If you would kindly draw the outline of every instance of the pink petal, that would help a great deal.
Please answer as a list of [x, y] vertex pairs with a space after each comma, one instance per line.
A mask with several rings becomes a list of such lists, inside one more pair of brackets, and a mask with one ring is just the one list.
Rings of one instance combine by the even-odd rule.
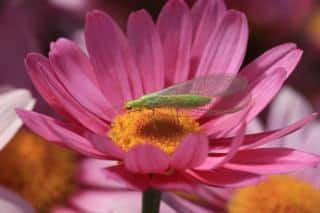
[[247, 45], [248, 35], [248, 28], [247, 21], [245, 15], [237, 11], [229, 10], [225, 15], [217, 30], [215, 34], [211, 35], [211, 37], [206, 46], [197, 71], [196, 75], [201, 76], [211, 74], [227, 74], [234, 75], [238, 72], [243, 60], [245, 53]]
[[126, 184], [122, 181], [118, 181], [108, 178], [106, 178], [106, 175], [109, 176], [108, 173], [109, 171], [104, 168], [106, 168], [118, 165], [118, 162], [116, 161], [103, 160], [93, 159], [89, 158], [81, 161], [78, 168], [77, 167], [76, 176], [77, 180], [86, 186], [93, 187], [97, 187], [106, 189], [110, 190], [114, 189], [130, 189], [131, 187]]
[[51, 66], [49, 63], [48, 59], [40, 54], [36, 53], [29, 53], [25, 59], [25, 66], [29, 76], [32, 81], [33, 84], [42, 97], [47, 102], [56, 110], [66, 117], [68, 117], [67, 113], [64, 109], [62, 103], [58, 102], [53, 93], [48, 85], [43, 79], [45, 74], [43, 70], [45, 68], [51, 72]]
[[[141, 206], [142, 202], [142, 193], [134, 191], [107, 191], [91, 190], [85, 191], [83, 190], [72, 196], [71, 201], [72, 206], [74, 206], [82, 212], [92, 212], [90, 213], [97, 212], [95, 213], [102, 212], [106, 212], [124, 213], [128, 212], [133, 213], [140, 213], [142, 208]], [[168, 206], [168, 205], [161, 201], [160, 208], [160, 212], [169, 213], [174, 213], [175, 211]]]
[[144, 93], [148, 93], [164, 88], [164, 58], [163, 53], [162, 46], [159, 35], [152, 20], [152, 18], [145, 10], [141, 10], [130, 14], [128, 22], [127, 32], [129, 41], [133, 51], [133, 54], [137, 62], [137, 65], [140, 71], [143, 85], [144, 89]]
[[251, 173], [239, 171], [221, 167], [216, 169], [212, 171], [188, 171], [188, 174], [197, 180], [204, 184], [213, 186], [224, 187], [238, 187], [246, 185], [249, 185], [259, 181], [262, 177], [259, 175]]
[[208, 140], [206, 136], [201, 134], [191, 134], [183, 139], [182, 141], [178, 146], [173, 154], [170, 159], [170, 166], [176, 169], [181, 170], [182, 170], [195, 167], [199, 165], [204, 161], [207, 156], [208, 152]]
[[171, 85], [172, 83], [184, 81], [188, 78], [189, 68], [190, 53], [192, 38], [192, 25], [190, 12], [187, 6], [184, 1], [178, 0], [170, 0], [164, 6], [160, 13], [157, 21], [157, 25], [160, 36], [163, 46], [165, 64], [165, 68], [166, 84]]
[[110, 16], [100, 11], [94, 11], [87, 14], [85, 30], [86, 44], [90, 57], [90, 59], [94, 67], [99, 84], [107, 100], [108, 100], [116, 106], [123, 106], [124, 101], [141, 96], [143, 91], [142, 90], [141, 80], [136, 66], [131, 55], [127, 40], [119, 28]]
[[123, 159], [125, 152], [119, 147], [110, 140], [111, 139], [106, 138], [106, 136], [102, 136], [94, 134], [89, 134], [91, 135], [87, 135], [87, 137], [95, 148], [99, 151], [105, 153], [106, 155], [115, 157], [117, 159]]
[[33, 67], [29, 71], [31, 76], [34, 76], [36, 82], [42, 82], [40, 83], [35, 83], [39, 85], [40, 92], [42, 88], [41, 86], [45, 84], [44, 90], [49, 92], [45, 92], [45, 95], [52, 95], [49, 99], [53, 105], [58, 107], [58, 110], [68, 117], [72, 116], [72, 120], [75, 120], [80, 123], [94, 132], [102, 134], [106, 134], [107, 123], [103, 122], [95, 115], [90, 112], [86, 109], [76, 100], [71, 96], [65, 88], [56, 77], [49, 63], [48, 59], [40, 55], [34, 55], [36, 54], [28, 56], [32, 63]]
[[70, 207], [63, 207], [57, 206], [50, 210], [50, 213], [77, 213], [79, 212], [75, 209], [70, 208], [72, 207], [68, 208]]
[[49, 141], [56, 143], [56, 144], [66, 146], [80, 153], [89, 157], [100, 158], [107, 158], [104, 154], [96, 150], [88, 140], [77, 134], [70, 129], [67, 125], [52, 118], [35, 112], [20, 110], [22, 109], [16, 109], [17, 113], [26, 125], [35, 132]]
[[244, 122], [245, 119], [247, 123], [259, 112], [268, 104], [271, 99], [281, 87], [286, 78], [286, 72], [283, 68], [279, 68], [273, 73], [268, 75], [260, 76], [260, 79], [259, 79], [248, 86], [248, 91], [251, 95], [252, 104], [242, 110], [210, 121], [204, 124], [203, 127], [207, 133], [213, 136], [221, 136], [225, 135], [230, 132], [233, 128], [238, 127], [233, 124]]
[[[252, 148], [257, 147], [264, 144], [276, 139], [283, 137], [299, 129], [316, 118], [317, 114], [313, 114], [288, 126], [287, 127], [272, 131], [259, 133], [255, 134], [250, 134], [245, 136], [244, 141], [241, 147], [240, 146], [240, 150], [243, 150]], [[221, 153], [228, 153], [231, 149], [231, 144], [232, 138], [226, 138], [224, 139], [210, 140], [210, 152]]]
[[279, 68], [273, 71], [275, 72], [271, 74], [267, 74], [264, 76], [260, 76], [260, 78], [255, 81], [259, 83], [254, 82], [249, 84], [249, 89], [251, 92], [252, 96], [252, 100], [255, 104], [251, 109], [246, 118], [247, 122], [251, 121], [256, 115], [262, 111], [265, 107], [281, 88], [283, 83], [286, 79], [287, 72], [283, 68]]
[[49, 58], [53, 68], [59, 79], [69, 92], [78, 102], [89, 110], [105, 120], [111, 120], [113, 115], [114, 114], [107, 114], [105, 113], [111, 111], [111, 103], [108, 103], [99, 89], [98, 90], [95, 74], [92, 66], [87, 56], [72, 42], [66, 39], [59, 39], [53, 44], [49, 54]]
[[0, 211], [6, 213], [35, 213], [35, 210], [31, 209], [33, 208], [28, 203], [15, 193], [8, 190], [2, 187], [0, 187]]
[[275, 68], [283, 67], [287, 72], [287, 76], [289, 76], [296, 66], [300, 59], [303, 51], [297, 48], [296, 44], [292, 43], [287, 43], [275, 47], [267, 51], [243, 68], [241, 72], [243, 75], [248, 77], [253, 80], [259, 78], [259, 76], [266, 74], [270, 74], [274, 72]]
[[305, 168], [309, 166], [313, 166], [317, 165], [320, 161], [320, 156], [315, 155], [302, 152], [293, 149], [285, 148], [262, 148], [258, 149], [239, 151], [229, 162], [224, 165], [224, 167], [231, 169], [248, 172], [251, 172], [259, 174], [269, 174], [286, 173], [294, 171]]
[[157, 174], [152, 177], [150, 184], [153, 187], [161, 190], [168, 191], [176, 190], [181, 191], [193, 191], [198, 186], [196, 182], [191, 178], [189, 176], [185, 175], [181, 172], [182, 173], [175, 171], [170, 175], [166, 174]]
[[201, 57], [203, 53], [203, 51], [207, 44], [211, 35], [216, 31], [226, 11], [226, 9], [223, 0], [197, 0], [194, 4], [191, 10], [192, 19], [193, 23], [193, 35], [192, 52], [191, 50], [192, 58], [192, 71], [195, 71], [199, 63]]
[[221, 166], [227, 162], [234, 156], [235, 156], [237, 152], [243, 141], [245, 132], [245, 125], [243, 125], [238, 131], [236, 135], [232, 140], [230, 148], [230, 151], [225, 155], [224, 155], [217, 157], [207, 157], [205, 161], [199, 166], [193, 169], [198, 170], [211, 170], [217, 168]]
[[125, 167], [130, 171], [136, 173], [146, 174], [155, 173], [161, 173], [168, 169], [169, 165], [169, 160], [168, 158], [163, 152], [153, 145], [144, 144], [142, 145], [137, 145], [129, 150], [127, 154], [125, 155], [124, 162]]
[[193, 213], [191, 212], [200, 213], [206, 213], [219, 212], [223, 212], [223, 208], [219, 207], [216, 206], [216, 203], [210, 203], [210, 209], [208, 206], [209, 206], [206, 202], [204, 205], [203, 205], [197, 201], [188, 200], [175, 195], [172, 193], [162, 193], [162, 200], [166, 202], [168, 204], [174, 209], [178, 212], [188, 212]]
[[243, 122], [252, 106], [252, 103], [249, 103], [245, 108], [237, 112], [229, 114], [224, 115], [220, 117], [214, 118], [203, 123], [201, 126], [202, 131], [203, 131], [212, 138], [219, 138], [226, 135], [228, 133], [243, 124]]
[[[292, 72], [300, 59], [302, 54], [302, 51], [298, 49], [293, 45], [287, 44], [288, 45], [283, 45], [268, 51], [257, 59], [245, 67], [240, 73], [243, 76], [248, 79], [249, 83], [248, 87], [249, 87], [252, 92], [253, 100], [256, 104], [248, 115], [246, 119], [249, 123], [256, 115], [260, 113], [276, 94], [279, 90], [284, 82]], [[281, 72], [282, 72], [281, 76], [276, 76]]]
[[120, 164], [115, 166], [105, 168], [105, 177], [108, 179], [118, 182], [120, 182], [120, 184], [125, 184], [126, 188], [130, 188], [139, 190], [143, 191], [150, 187], [150, 175], [148, 174], [133, 173], [127, 170], [124, 165]]

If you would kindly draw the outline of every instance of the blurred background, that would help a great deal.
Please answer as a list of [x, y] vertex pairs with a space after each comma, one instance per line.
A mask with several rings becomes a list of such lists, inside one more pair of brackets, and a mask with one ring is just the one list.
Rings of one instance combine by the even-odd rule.
[[[17, 87], [27, 88], [33, 91], [34, 96], [39, 99], [36, 110], [48, 113], [49, 110], [33, 88], [25, 70], [23, 60], [27, 52], [35, 51], [47, 54], [50, 42], [60, 37], [65, 37], [75, 40], [81, 44], [85, 15], [88, 10], [99, 9], [108, 12], [124, 30], [127, 18], [130, 12], [144, 7], [156, 18], [165, 0], [47, 0], [0, 0], [0, 72], [0, 85], [8, 84]], [[227, 7], [243, 11], [248, 16], [250, 33], [248, 50], [246, 55], [245, 64], [265, 51], [280, 43], [287, 42], [295, 42], [304, 52], [303, 58], [298, 67], [286, 83], [290, 85], [308, 98], [316, 109], [320, 111], [320, 0], [275, 0], [263, 1], [241, 0], [226, 0]], [[0, 179], [0, 184], [4, 183], [5, 179]], [[21, 134], [17, 140], [23, 140]], [[21, 182], [16, 192], [22, 187]], [[194, 1], [188, 0], [191, 6]], [[26, 153], [24, 148], [21, 152]], [[25, 135], [30, 134], [21, 132]]]

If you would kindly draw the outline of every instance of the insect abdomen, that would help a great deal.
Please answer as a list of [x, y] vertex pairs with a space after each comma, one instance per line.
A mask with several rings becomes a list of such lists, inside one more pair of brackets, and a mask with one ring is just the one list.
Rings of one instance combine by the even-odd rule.
[[162, 100], [161, 99], [161, 103], [163, 103], [163, 106], [179, 108], [190, 108], [202, 106], [208, 104], [211, 100], [211, 98], [206, 96], [188, 95], [177, 95], [173, 96], [171, 95], [169, 96], [160, 96]]

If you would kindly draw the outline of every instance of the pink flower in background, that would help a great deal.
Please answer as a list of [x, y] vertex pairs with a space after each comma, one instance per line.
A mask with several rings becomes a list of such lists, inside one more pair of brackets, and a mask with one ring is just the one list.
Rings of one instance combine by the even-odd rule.
[[[226, 200], [228, 203], [230, 213], [254, 211], [258, 208], [264, 210], [261, 212], [270, 212], [272, 208], [275, 213], [280, 212], [292, 212], [293, 210], [297, 212], [319, 212], [320, 190], [319, 192], [320, 182], [320, 168], [318, 167], [308, 168], [304, 170], [283, 175], [273, 176], [267, 178], [256, 185], [240, 188], [234, 194], [229, 190], [230, 195]], [[251, 131], [260, 131], [277, 128], [283, 125], [288, 125], [297, 120], [309, 114], [313, 111], [311, 106], [305, 98], [290, 87], [284, 87], [271, 105], [269, 113], [267, 118], [267, 122], [265, 128], [260, 120], [257, 120], [249, 126]], [[292, 148], [306, 152], [320, 154], [319, 138], [320, 134], [320, 128], [319, 121], [314, 121], [309, 123], [306, 127], [288, 136], [265, 145], [267, 147], [279, 147]], [[263, 202], [257, 201], [263, 197]]]
[[[90, 12], [87, 16], [85, 29], [86, 45], [89, 57], [85, 54], [72, 42], [66, 39], [59, 39], [51, 44], [48, 58], [36, 53], [30, 53], [25, 60], [27, 70], [35, 86], [49, 104], [64, 116], [63, 122], [35, 112], [18, 110], [18, 114], [31, 129], [48, 140], [77, 151], [89, 157], [107, 160], [115, 160], [122, 163], [104, 169], [107, 177], [125, 180], [132, 186], [143, 190], [149, 187], [165, 190], [172, 189], [191, 191], [200, 183], [213, 186], [226, 187], [233, 187], [251, 183], [261, 179], [263, 175], [293, 171], [318, 164], [319, 156], [287, 148], [278, 147], [262, 149], [261, 145], [282, 137], [302, 127], [315, 118], [314, 113], [286, 127], [271, 131], [248, 135], [244, 134], [246, 124], [256, 117], [271, 100], [294, 69], [303, 52], [291, 43], [280, 45], [268, 51], [239, 71], [245, 54], [248, 37], [248, 29], [246, 17], [240, 12], [226, 9], [223, 1], [198, 0], [190, 10], [182, 0], [171, 0], [166, 3], [154, 25], [150, 14], [143, 10], [132, 13], [129, 18], [126, 37], [109, 15], [99, 11]], [[238, 101], [251, 96], [252, 103], [238, 112], [202, 119], [196, 119], [184, 114], [178, 120], [173, 110], [159, 109], [153, 112], [147, 109], [123, 112], [123, 107], [126, 102], [151, 92], [188, 79], [212, 74], [221, 74], [233, 76], [240, 75], [248, 80], [248, 87], [245, 95], [237, 97]], [[228, 106], [233, 103], [234, 99], [223, 98], [215, 107]], [[158, 122], [166, 124], [160, 130], [155, 131], [153, 127]]]
[[[35, 101], [27, 90], [21, 89], [14, 89], [7, 87], [1, 87], [0, 90], [0, 152], [3, 147], [7, 144], [22, 125], [22, 122], [15, 113], [14, 108], [18, 107], [26, 109], [32, 109], [35, 103]], [[30, 206], [24, 200], [14, 193], [0, 186], [0, 212], [21, 213], [32, 213], [34, 212]]]

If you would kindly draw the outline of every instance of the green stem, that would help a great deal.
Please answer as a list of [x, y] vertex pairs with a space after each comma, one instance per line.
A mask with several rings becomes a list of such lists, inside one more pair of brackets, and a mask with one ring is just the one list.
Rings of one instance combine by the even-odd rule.
[[159, 213], [160, 204], [161, 196], [161, 192], [158, 190], [151, 188], [149, 188], [149, 189], [143, 192], [142, 207], [142, 213]]

